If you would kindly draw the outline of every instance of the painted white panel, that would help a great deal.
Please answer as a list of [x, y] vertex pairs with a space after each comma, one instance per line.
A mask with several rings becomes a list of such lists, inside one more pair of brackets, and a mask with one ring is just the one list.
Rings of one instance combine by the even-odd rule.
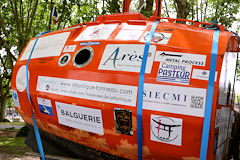
[[102, 40], [107, 39], [116, 28], [119, 25], [117, 24], [101, 24], [99, 25], [89, 26], [83, 31], [78, 36], [74, 41], [93, 40]]
[[[67, 40], [70, 34], [70, 32], [64, 32], [62, 33], [56, 34], [43, 37], [40, 37], [37, 42], [31, 57], [31, 59], [38, 58], [50, 57], [54, 56], [58, 56], [60, 55]], [[36, 40], [35, 38], [35, 40], [31, 40], [24, 52], [20, 60], [26, 60], [28, 59], [33, 47]]]

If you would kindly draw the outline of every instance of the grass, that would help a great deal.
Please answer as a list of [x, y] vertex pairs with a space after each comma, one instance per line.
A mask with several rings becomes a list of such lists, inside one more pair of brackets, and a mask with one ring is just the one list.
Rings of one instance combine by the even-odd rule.
[[[1, 153], [9, 155], [15, 157], [23, 156], [27, 153], [25, 152], [31, 152], [31, 149], [27, 147], [25, 143], [24, 144], [25, 137], [8, 137], [8, 134], [3, 134], [1, 135], [0, 136], [0, 149]], [[0, 130], [7, 133], [13, 132], [17, 132], [17, 130], [15, 128], [14, 130], [10, 129]]]
[[15, 125], [22, 126], [20, 125], [24, 126], [25, 124], [25, 122], [0, 122], [0, 125]]
[[[18, 132], [20, 130], [18, 129], [13, 128], [1, 129], [0, 127], [0, 131], [5, 131], [14, 132]], [[0, 136], [1, 136], [1, 135], [0, 134]]]

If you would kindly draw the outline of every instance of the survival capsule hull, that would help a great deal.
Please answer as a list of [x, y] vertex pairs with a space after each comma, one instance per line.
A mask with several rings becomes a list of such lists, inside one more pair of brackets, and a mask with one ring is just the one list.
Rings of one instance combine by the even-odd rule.
[[[49, 134], [50, 139], [62, 142], [57, 144], [56, 148], [69, 151], [77, 157], [83, 157], [89, 159], [122, 159], [137, 159], [137, 108], [139, 77], [145, 44], [152, 25], [156, 20], [160, 20], [157, 26], [150, 44], [146, 67], [143, 94], [142, 124], [143, 159], [192, 159], [200, 157], [201, 144], [208, 85], [208, 81], [212, 50], [214, 30], [200, 27], [200, 25], [213, 25], [209, 24], [178, 19], [162, 19], [155, 17], [148, 19], [138, 13], [122, 13], [124, 14], [103, 15], [98, 17], [96, 21], [77, 25], [64, 29], [44, 34], [40, 36], [33, 51], [28, 68], [29, 79], [26, 75], [26, 65], [37, 37], [31, 39], [21, 54], [14, 68], [12, 79], [12, 93], [15, 107], [26, 123], [33, 125], [31, 111], [32, 106], [38, 126], [42, 133]], [[223, 26], [217, 26], [220, 30], [218, 48], [215, 80], [210, 128], [207, 159], [222, 159], [226, 154], [231, 127], [230, 117], [234, 100], [234, 86], [237, 55], [237, 40], [231, 32], [225, 31]], [[193, 25], [173, 23], [177, 20], [184, 21]], [[27, 89], [27, 81], [29, 85], [29, 91], [32, 103], [28, 100]], [[82, 149], [81, 155], [74, 151]], [[78, 149], [72, 147], [79, 145]], [[44, 149], [45, 153], [49, 151]]]

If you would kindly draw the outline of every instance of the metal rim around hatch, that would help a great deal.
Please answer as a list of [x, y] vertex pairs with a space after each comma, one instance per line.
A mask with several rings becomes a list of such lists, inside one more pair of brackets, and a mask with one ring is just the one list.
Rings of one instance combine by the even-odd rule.
[[[73, 66], [77, 67], [75, 68], [80, 68], [85, 66], [92, 60], [94, 53], [93, 49], [90, 47], [84, 47], [82, 48], [75, 53], [73, 57], [73, 61], [72, 59]], [[77, 64], [75, 61], [76, 56], [82, 51], [84, 50], [88, 50], [90, 52], [90, 56], [87, 61], [82, 64]]]

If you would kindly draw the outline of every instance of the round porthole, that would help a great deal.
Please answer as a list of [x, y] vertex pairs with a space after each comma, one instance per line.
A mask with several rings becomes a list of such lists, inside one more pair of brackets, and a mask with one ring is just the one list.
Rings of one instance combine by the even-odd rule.
[[77, 52], [74, 56], [73, 58], [73, 62], [72, 60], [74, 66], [78, 68], [80, 68], [87, 65], [91, 60], [93, 56], [93, 49], [89, 47], [86, 47], [82, 48], [78, 51]]
[[70, 61], [71, 55], [68, 53], [67, 53], [63, 55], [59, 58], [58, 65], [60, 66], [64, 66]]

